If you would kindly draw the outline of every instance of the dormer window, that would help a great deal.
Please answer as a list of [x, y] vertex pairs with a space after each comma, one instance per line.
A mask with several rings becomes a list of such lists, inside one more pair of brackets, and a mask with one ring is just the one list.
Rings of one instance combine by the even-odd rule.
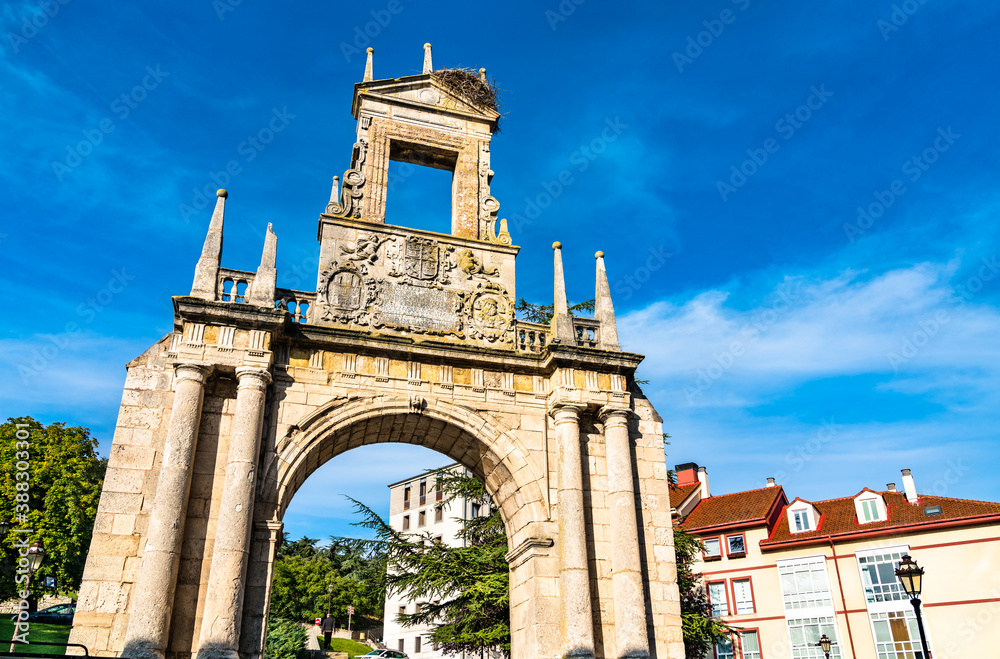
[[879, 521], [885, 521], [887, 517], [886, 507], [883, 499], [879, 494], [869, 491], [865, 491], [854, 499], [858, 522], [862, 524]]
[[817, 529], [817, 514], [815, 509], [810, 503], [799, 500], [794, 502], [788, 509], [788, 522], [791, 533], [799, 533], [811, 531]]

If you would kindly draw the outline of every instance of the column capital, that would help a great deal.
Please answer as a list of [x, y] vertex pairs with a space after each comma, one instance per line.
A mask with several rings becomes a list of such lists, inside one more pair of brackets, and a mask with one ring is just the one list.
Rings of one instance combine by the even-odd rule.
[[191, 362], [181, 362], [174, 364], [174, 384], [184, 380], [190, 380], [202, 385], [204, 385], [207, 379], [215, 368], [211, 365]]
[[555, 420], [556, 426], [562, 423], [571, 422], [578, 423], [580, 415], [586, 408], [586, 405], [578, 402], [566, 401], [555, 401], [550, 405], [549, 414]]
[[634, 414], [629, 408], [608, 405], [600, 408], [598, 412], [598, 418], [607, 426], [627, 425]]
[[244, 366], [236, 368], [235, 372], [237, 377], [239, 389], [248, 388], [254, 388], [263, 391], [272, 382], [272, 377], [270, 373], [267, 369], [251, 366]]

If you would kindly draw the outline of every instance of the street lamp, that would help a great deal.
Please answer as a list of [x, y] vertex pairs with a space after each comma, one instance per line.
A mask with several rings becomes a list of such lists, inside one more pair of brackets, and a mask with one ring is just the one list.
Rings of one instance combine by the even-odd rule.
[[927, 645], [920, 608], [920, 596], [922, 588], [922, 577], [925, 571], [907, 554], [903, 555], [895, 572], [901, 583], [905, 592], [911, 599], [911, 603], [915, 612], [921, 642], [922, 654], [924, 659], [928, 658]]
[[12, 525], [12, 520], [9, 518], [3, 518], [0, 522], [0, 540], [3, 540], [7, 536]]
[[28, 567], [29, 573], [33, 575], [41, 565], [44, 559], [46, 552], [42, 544], [41, 540], [36, 540], [27, 550]]
[[825, 655], [826, 659], [830, 659], [831, 644], [832, 644], [831, 640], [827, 635], [823, 634], [819, 640], [818, 644]]
[[332, 594], [335, 588], [334, 584], [328, 584], [327, 588], [328, 592], [328, 596], [327, 617], [331, 616], [330, 615], [331, 606]]

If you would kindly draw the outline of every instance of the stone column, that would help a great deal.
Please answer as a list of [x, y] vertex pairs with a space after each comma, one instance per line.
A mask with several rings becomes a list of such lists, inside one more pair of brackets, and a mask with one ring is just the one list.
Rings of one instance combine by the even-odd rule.
[[248, 559], [251, 534], [256, 471], [264, 413], [266, 389], [272, 378], [267, 370], [254, 367], [236, 368], [238, 387], [222, 495], [199, 640], [198, 659], [239, 659], [238, 651], [244, 592], [244, 580]]
[[631, 411], [623, 408], [603, 407], [598, 414], [604, 424], [608, 481], [608, 503], [612, 552], [612, 581], [614, 602], [616, 657], [649, 657], [646, 612], [640, 559], [634, 484], [628, 426]]
[[593, 657], [595, 649], [583, 493], [582, 456], [580, 438], [579, 416], [585, 407], [579, 404], [555, 403], [550, 413], [555, 423], [559, 461], [558, 472], [558, 511], [561, 613], [564, 631], [563, 646], [563, 657]]
[[175, 366], [174, 397], [152, 511], [149, 519], [141, 565], [130, 603], [130, 614], [122, 656], [138, 659], [163, 659], [168, 640], [192, 471], [192, 464], [200, 424], [205, 382], [212, 367], [186, 362]]

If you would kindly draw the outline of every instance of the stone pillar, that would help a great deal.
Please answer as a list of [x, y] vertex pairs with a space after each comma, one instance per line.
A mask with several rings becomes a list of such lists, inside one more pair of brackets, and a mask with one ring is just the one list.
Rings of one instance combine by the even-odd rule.
[[610, 527], [612, 554], [612, 584], [613, 588], [616, 652], [618, 658], [650, 657], [637, 525], [637, 514], [628, 427], [631, 411], [623, 408], [603, 407], [598, 414], [604, 424], [608, 481], [608, 508], [610, 512]]
[[212, 367], [191, 363], [177, 364], [175, 370], [173, 406], [164, 445], [154, 502], [147, 529], [141, 565], [130, 603], [130, 614], [122, 656], [138, 659], [163, 659], [167, 645], [192, 473], [192, 464], [200, 424], [205, 382]]
[[251, 535], [256, 471], [264, 413], [266, 389], [272, 378], [267, 370], [254, 367], [236, 368], [238, 388], [223, 489], [199, 640], [198, 659], [238, 659], [240, 628], [244, 595], [244, 580], [248, 559]]
[[275, 560], [282, 535], [283, 525], [279, 520], [255, 521], [249, 561], [246, 574], [242, 624], [240, 631], [240, 655], [245, 659], [260, 659], [263, 653], [266, 633], [267, 613], [269, 609], [271, 585]]
[[559, 461], [558, 472], [558, 512], [561, 610], [564, 631], [563, 646], [563, 657], [593, 657], [595, 650], [583, 494], [582, 458], [579, 419], [580, 412], [586, 408], [581, 404], [556, 403], [550, 412], [555, 423]]

